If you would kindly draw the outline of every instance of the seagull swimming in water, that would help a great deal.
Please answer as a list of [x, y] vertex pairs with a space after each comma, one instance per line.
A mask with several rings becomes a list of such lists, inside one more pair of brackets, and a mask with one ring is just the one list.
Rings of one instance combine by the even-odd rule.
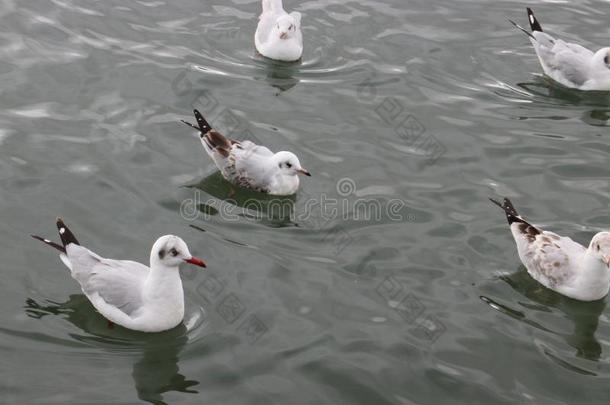
[[79, 244], [73, 233], [67, 227], [61, 219], [57, 218], [57, 226], [62, 245], [36, 235], [31, 236], [58, 250], [62, 261], [70, 270], [73, 278], [79, 283], [84, 294], [98, 311], [108, 320], [129, 329], [146, 332], [158, 332], [174, 328], [184, 319], [184, 294], [178, 266], [184, 262], [203, 267], [207, 267], [202, 260], [191, 255], [187, 246], [181, 238], [171, 235], [162, 236], [153, 245], [150, 256], [150, 267], [133, 261], [106, 259]]
[[211, 127], [198, 110], [194, 110], [194, 114], [197, 121], [197, 126], [183, 120], [182, 122], [199, 131], [202, 144], [205, 150], [220, 170], [226, 180], [236, 185], [252, 189], [259, 192], [282, 196], [291, 195], [297, 192], [299, 185], [299, 174], [308, 176], [312, 175], [302, 167], [297, 156], [291, 152], [285, 151], [274, 153], [264, 146], [257, 145], [250, 141], [238, 141], [227, 138]]
[[255, 34], [255, 46], [258, 52], [264, 56], [271, 59], [290, 62], [299, 60], [302, 56], [303, 46], [301, 28], [301, 14], [298, 12], [287, 13], [283, 8], [282, 0], [262, 0], [262, 13], [259, 18], [259, 22]]
[[567, 237], [560, 236], [552, 232], [546, 231], [525, 221], [517, 212], [509, 199], [505, 198], [503, 203], [489, 199], [504, 210], [513, 236], [517, 245], [519, 257], [530, 275], [544, 286], [559, 293], [574, 299], [584, 301], [593, 301], [601, 299], [608, 294], [610, 287], [610, 232], [600, 232], [595, 235], [587, 248]]
[[546, 75], [565, 86], [582, 90], [610, 91], [610, 47], [606, 47], [594, 52], [578, 44], [566, 42], [545, 33], [531, 9], [527, 8], [528, 19], [531, 29], [531, 33], [509, 19], [511, 23], [528, 35]]

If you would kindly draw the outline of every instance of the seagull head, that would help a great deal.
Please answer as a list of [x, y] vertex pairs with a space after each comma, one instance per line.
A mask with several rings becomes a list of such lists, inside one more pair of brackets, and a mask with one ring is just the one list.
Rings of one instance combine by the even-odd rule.
[[594, 54], [592, 61], [594, 67], [599, 68], [606, 69], [606, 71], [610, 71], [610, 47], [606, 47], [599, 50]]
[[151, 263], [156, 262], [166, 267], [177, 268], [181, 263], [185, 262], [202, 267], [206, 267], [205, 262], [197, 257], [192, 256], [185, 242], [179, 237], [172, 235], [166, 235], [159, 238], [152, 247], [151, 254]]
[[296, 18], [292, 15], [287, 14], [278, 18], [274, 27], [274, 31], [281, 40], [285, 40], [294, 37], [297, 31], [298, 27], [298, 22]]
[[595, 257], [603, 262], [606, 266], [606, 267], [610, 268], [610, 232], [599, 232], [593, 237], [591, 241], [588, 249], [593, 255]]
[[291, 152], [286, 151], [282, 151], [277, 153], [273, 156], [274, 161], [282, 174], [290, 176], [295, 176], [299, 174], [310, 176], [312, 175], [305, 169], [301, 165], [296, 155]]

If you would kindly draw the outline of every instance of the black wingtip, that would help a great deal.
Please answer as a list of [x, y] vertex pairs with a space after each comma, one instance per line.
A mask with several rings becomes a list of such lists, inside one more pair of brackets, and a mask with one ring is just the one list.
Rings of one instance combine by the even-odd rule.
[[44, 243], [58, 250], [63, 253], [66, 253], [65, 248], [62, 246], [56, 243], [49, 240], [36, 235], [30, 235], [31, 237]]
[[212, 130], [212, 128], [210, 124], [205, 120], [200, 112], [196, 109], [194, 109], [193, 112], [197, 122], [197, 126], [184, 120], [179, 120], [183, 123], [195, 129], [201, 133], [201, 137], [202, 137]]
[[514, 207], [512, 203], [508, 198], [504, 198], [502, 203], [489, 197], [489, 200], [503, 209], [506, 215], [509, 225], [515, 222], [521, 222], [526, 223], [519, 215]]
[[502, 204], [496, 200], [490, 197], [489, 200], [500, 207], [501, 208], [503, 208]]
[[528, 20], [530, 24], [530, 27], [532, 31], [536, 31], [543, 32], [543, 30], [540, 24], [534, 15], [534, 14], [531, 8], [527, 7]]
[[198, 131], [199, 131], [199, 128], [196, 126], [184, 120], [180, 120], [181, 122]]
[[511, 24], [534, 40], [536, 39], [531, 33], [522, 27], [512, 20], [507, 18], [507, 19]]
[[78, 245], [80, 244], [73, 234], [65, 224], [62, 219], [63, 218], [58, 217], [56, 222], [59, 234], [64, 248], [71, 243]]
[[196, 109], [194, 109], [193, 112], [200, 130], [202, 134], [205, 134], [209, 132], [212, 128], [210, 124], [206, 121], [200, 112]]

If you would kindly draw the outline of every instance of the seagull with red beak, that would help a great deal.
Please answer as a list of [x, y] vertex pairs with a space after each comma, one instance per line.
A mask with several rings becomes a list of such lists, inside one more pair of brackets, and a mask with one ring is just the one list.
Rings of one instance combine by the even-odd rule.
[[173, 328], [182, 322], [184, 315], [184, 294], [179, 271], [180, 264], [187, 263], [201, 267], [206, 267], [204, 261], [191, 255], [186, 244], [181, 238], [171, 235], [162, 236], [154, 243], [150, 255], [150, 267], [133, 261], [108, 259], [102, 257], [81, 245], [62, 220], [58, 218], [57, 223], [61, 244], [32, 234], [32, 237], [59, 251], [62, 262], [70, 269], [72, 277], [79, 283], [83, 292], [99, 313], [111, 322], [132, 330], [147, 332], [159, 332]]
[[198, 110], [194, 110], [197, 125], [182, 120], [182, 122], [197, 130], [204, 149], [220, 170], [224, 178], [233, 184], [267, 194], [284, 196], [295, 194], [299, 187], [299, 175], [312, 176], [302, 165], [294, 152], [282, 151], [275, 153], [264, 146], [258, 145], [248, 140], [240, 141], [229, 139], [211, 127]]
[[574, 299], [584, 301], [593, 301], [598, 300], [606, 296], [610, 289], [610, 232], [600, 232], [593, 236], [592, 240], [587, 248], [569, 238], [544, 230], [524, 220], [517, 212], [509, 199], [505, 198], [503, 203], [490, 199], [504, 210], [522, 262], [531, 276], [547, 288]]
[[298, 12], [287, 13], [283, 8], [282, 0], [262, 0], [262, 13], [259, 18], [259, 21], [255, 35], [255, 45], [258, 52], [264, 56], [271, 59], [290, 62], [299, 60], [302, 56], [303, 50], [301, 27], [301, 14]]

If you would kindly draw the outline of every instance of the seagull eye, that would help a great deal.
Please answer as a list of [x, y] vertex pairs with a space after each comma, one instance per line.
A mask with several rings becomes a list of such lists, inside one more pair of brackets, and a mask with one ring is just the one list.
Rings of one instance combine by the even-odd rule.
[[292, 168], [292, 164], [288, 162], [287, 161], [286, 165], [288, 168]]
[[597, 251], [600, 251], [600, 245], [599, 242], [596, 246]]
[[176, 249], [172, 248], [170, 251], [170, 255], [174, 257], [178, 255], [178, 251]]
[[606, 55], [604, 59], [604, 63], [607, 65], [610, 65], [609, 56], [610, 55]]
[[[295, 27], [291, 24], [289, 28], [289, 30], [293, 30], [294, 28]], [[607, 60], [607, 57], [606, 58]]]

